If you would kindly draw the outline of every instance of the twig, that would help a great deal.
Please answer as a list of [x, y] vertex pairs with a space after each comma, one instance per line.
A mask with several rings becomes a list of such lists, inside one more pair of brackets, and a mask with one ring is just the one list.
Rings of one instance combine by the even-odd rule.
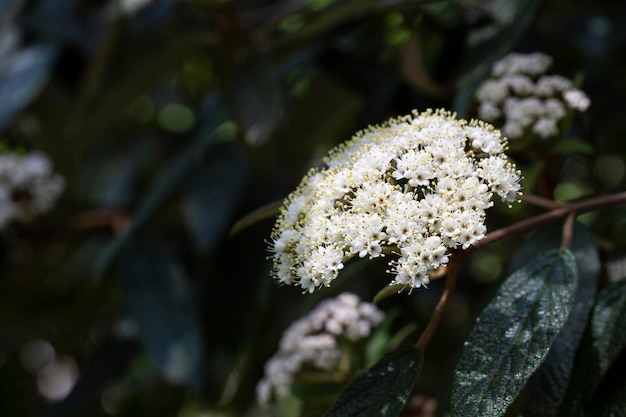
[[548, 209], [552, 209], [559, 208], [564, 206], [564, 204], [555, 201], [547, 198], [532, 194], [525, 193], [520, 196], [520, 200], [527, 203], [540, 207]]
[[455, 286], [458, 273], [464, 254], [465, 253], [459, 252], [454, 260], [448, 264], [446, 283], [443, 293], [426, 327], [422, 333], [416, 344], [416, 349], [424, 350], [430, 341], [442, 317], [451, 294]]
[[104, 227], [110, 227], [113, 232], [117, 235], [123, 232], [127, 227], [130, 220], [128, 215], [125, 213], [113, 210], [95, 210], [87, 212], [78, 215], [74, 222], [74, 227], [79, 230], [86, 230]]
[[569, 248], [572, 242], [574, 226], [575, 222], [576, 214], [572, 212], [567, 216], [562, 229], [562, 238], [559, 250], [563, 251]]
[[533, 230], [543, 225], [560, 220], [570, 215], [575, 216], [579, 214], [620, 204], [626, 204], [626, 192], [622, 192], [606, 196], [593, 198], [572, 203], [564, 203], [561, 207], [555, 208], [548, 212], [541, 214], [489, 233], [486, 237], [467, 249], [464, 253], [472, 253], [484, 247], [501, 239]]

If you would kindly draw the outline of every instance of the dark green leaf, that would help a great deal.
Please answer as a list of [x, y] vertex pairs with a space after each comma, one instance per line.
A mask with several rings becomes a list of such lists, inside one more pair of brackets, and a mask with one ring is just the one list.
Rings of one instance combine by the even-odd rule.
[[43, 86], [56, 60], [57, 48], [51, 45], [40, 44], [19, 51], [4, 57], [0, 73], [0, 129], [4, 128], [33, 98]]
[[626, 378], [623, 377], [626, 370], [626, 351], [623, 351], [619, 357], [613, 364], [610, 370], [607, 374], [598, 388], [593, 400], [595, 406], [588, 415], [603, 417], [607, 417], [626, 416]]
[[596, 386], [618, 356], [626, 346], [626, 280], [608, 284], [599, 294], [592, 314], [591, 327], [593, 342], [593, 348], [597, 362], [593, 368], [590, 384], [592, 392], [594, 391]]
[[226, 115], [218, 109], [216, 103], [205, 125], [200, 131], [197, 136], [181, 154], [176, 157], [158, 180], [154, 188], [148, 193], [134, 215], [129, 225], [121, 235], [114, 240], [103, 252], [96, 263], [94, 273], [95, 279], [100, 279], [104, 274], [110, 263], [133, 235], [141, 228], [180, 182], [184, 179], [189, 172], [198, 162], [212, 143], [217, 129], [226, 120]]
[[246, 181], [245, 177], [247, 172], [245, 164], [235, 147], [233, 142], [223, 144], [213, 149], [204, 167], [194, 171], [185, 181], [184, 208], [185, 217], [192, 237], [196, 247], [199, 251], [205, 251], [213, 246], [218, 239], [224, 235], [235, 211], [237, 202], [241, 199]]
[[[619, 393], [621, 389], [615, 382], [623, 380], [623, 370], [617, 372], [619, 376], [615, 378], [615, 365], [624, 355], [624, 348], [626, 344], [626, 326], [623, 319], [626, 308], [626, 281], [620, 281], [609, 284], [598, 294], [590, 322], [586, 329], [576, 360], [571, 382], [560, 410], [559, 416], [566, 417], [598, 416], [602, 414], [597, 408], [599, 406], [611, 408], [608, 403], [619, 405]], [[622, 368], [626, 368], [625, 363], [619, 363]], [[592, 406], [597, 409], [589, 411]]]
[[281, 148], [281, 153], [287, 156], [287, 161], [281, 161], [287, 168], [300, 170], [310, 162], [311, 156], [321, 150], [325, 151], [336, 144], [345, 140], [351, 133], [354, 118], [363, 107], [362, 99], [331, 75], [321, 70], [316, 72], [305, 95], [292, 106], [290, 122], [281, 124], [274, 133], [273, 139]]
[[257, 56], [249, 59], [235, 70], [232, 92], [233, 110], [241, 126], [246, 142], [250, 145], [259, 145], [265, 142], [283, 113], [283, 99], [278, 81], [270, 64], [266, 59]]
[[524, 31], [534, 15], [535, 10], [539, 2], [538, 0], [531, 0], [515, 2], [517, 14], [512, 20], [510, 24], [502, 28], [498, 35], [479, 45], [475, 49], [470, 51], [466, 55], [469, 59], [466, 65], [467, 69], [459, 81], [458, 92], [453, 103], [452, 107], [454, 111], [462, 115], [464, 114], [472, 101], [475, 90], [480, 84], [489, 74], [494, 63], [505, 54], [510, 51]]
[[554, 145], [551, 150], [558, 153], [573, 153], [594, 154], [594, 148], [587, 142], [579, 139], [571, 138], [567, 138], [564, 140], [562, 140]]
[[142, 342], [147, 350], [156, 361], [165, 377], [175, 383], [187, 386], [199, 386], [202, 378], [202, 341], [198, 319], [191, 290], [181, 267], [176, 259], [162, 248], [152, 244], [144, 244], [125, 248], [119, 260], [119, 268], [124, 285], [128, 315], [138, 323]]
[[502, 416], [535, 371], [546, 357], [553, 342], [565, 323], [572, 308], [577, 282], [577, 273], [574, 255], [568, 250], [562, 252], [551, 250], [532, 259], [505, 280], [495, 297], [481, 313], [464, 347], [455, 371], [451, 404], [452, 416]]
[[236, 235], [243, 230], [259, 221], [276, 216], [279, 214], [284, 202], [282, 199], [268, 204], [257, 209], [245, 215], [234, 223], [229, 232], [229, 236], [232, 237]]
[[[553, 416], [558, 409], [567, 389], [572, 371], [575, 355], [585, 328], [596, 290], [600, 267], [600, 263], [595, 242], [592, 236], [584, 226], [576, 223], [573, 238], [570, 248], [576, 258], [576, 264], [579, 278], [572, 311], [566, 323], [553, 344], [549, 355], [541, 366], [529, 381], [524, 391], [523, 411], [525, 416]], [[529, 258], [547, 250], [559, 248], [562, 237], [562, 227], [560, 223], [534, 232], [517, 253], [514, 264], [518, 264]]]
[[404, 346], [386, 355], [373, 367], [359, 375], [337, 400], [330, 410], [326, 413], [324, 417], [347, 417], [354, 416], [365, 417], [369, 416], [374, 417], [397, 416], [403, 408], [409, 396], [416, 378], [421, 368], [423, 356], [421, 351], [412, 346]]

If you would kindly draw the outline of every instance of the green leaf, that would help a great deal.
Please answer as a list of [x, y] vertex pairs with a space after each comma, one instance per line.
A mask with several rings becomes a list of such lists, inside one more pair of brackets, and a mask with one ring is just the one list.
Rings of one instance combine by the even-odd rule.
[[228, 91], [232, 94], [233, 111], [239, 122], [247, 144], [254, 146], [258, 146], [266, 141], [283, 114], [284, 100], [280, 93], [281, 89], [271, 64], [268, 60], [260, 56], [252, 56], [234, 70], [232, 90]]
[[587, 142], [580, 139], [572, 138], [567, 138], [560, 141], [554, 145], [551, 149], [553, 152], [560, 153], [572, 153], [593, 154], [595, 150], [594, 151], [594, 147]]
[[165, 378], [175, 383], [191, 387], [198, 387], [202, 380], [202, 355], [204, 351], [198, 318], [194, 305], [193, 293], [178, 261], [162, 248], [153, 244], [142, 244], [125, 248], [120, 257], [118, 265], [125, 293], [128, 314], [139, 326], [141, 340], [145, 348], [151, 355], [159, 366]]
[[533, 258], [506, 279], [493, 299], [481, 313], [463, 349], [455, 371], [451, 404], [452, 416], [502, 416], [529, 379], [546, 357], [552, 344], [565, 323], [572, 308], [577, 282], [577, 273], [574, 255], [568, 250], [562, 252], [552, 250]]
[[[583, 225], [576, 223], [570, 250], [574, 253], [579, 278], [572, 311], [566, 323], [553, 344], [548, 357], [529, 381], [524, 391], [523, 411], [524, 417], [537, 416], [554, 416], [561, 403], [569, 383], [576, 353], [586, 325], [595, 295], [600, 268], [600, 262], [595, 242], [590, 232]], [[524, 245], [519, 249], [513, 262], [518, 264], [545, 251], [558, 248], [562, 238], [562, 224], [556, 224], [537, 231], [531, 235]]]
[[197, 250], [201, 252], [206, 251], [214, 246], [221, 236], [225, 234], [235, 212], [239, 201], [243, 198], [246, 182], [247, 168], [233, 141], [220, 144], [212, 149], [205, 164], [192, 172], [184, 182], [183, 209], [190, 234]]
[[593, 393], [597, 385], [616, 359], [626, 346], [626, 294], [626, 281], [622, 280], [608, 285], [600, 292], [593, 311], [591, 323], [591, 331], [593, 339], [593, 348], [597, 362], [593, 368], [594, 371], [591, 376], [590, 386]]
[[58, 52], [56, 46], [45, 44], [40, 44], [26, 48], [2, 58], [4, 64], [0, 68], [0, 129], [5, 128], [13, 119], [40, 91], [54, 66]]
[[229, 236], [232, 237], [241, 232], [241, 231], [258, 222], [265, 219], [276, 216], [279, 214], [284, 202], [283, 200], [282, 200], [272, 202], [253, 211], [245, 215], [234, 223], [229, 232]]
[[[571, 382], [558, 416], [567, 417], [576, 416], [623, 415], [623, 413], [611, 414], [612, 407], [620, 407], [621, 392], [626, 389], [622, 384], [625, 365], [624, 360], [624, 349], [626, 345], [626, 326], [623, 319], [626, 308], [626, 281], [618, 281], [608, 285], [598, 294], [590, 322], [586, 329], [576, 360]], [[601, 412], [598, 407], [605, 410]]]
[[466, 53], [468, 60], [464, 74], [460, 79], [458, 85], [458, 92], [452, 106], [453, 110], [461, 115], [465, 114], [466, 111], [472, 101], [475, 90], [490, 73], [492, 65], [512, 48], [521, 36], [534, 15], [535, 10], [540, 2], [537, 0], [511, 2], [516, 4], [516, 16], [512, 19], [510, 24], [502, 28], [498, 35], [481, 44]]
[[348, 417], [352, 416], [367, 417], [378, 417], [397, 416], [403, 408], [409, 396], [416, 378], [421, 368], [423, 358], [422, 351], [417, 349], [413, 346], [403, 346], [398, 349], [384, 356], [378, 363], [368, 370], [358, 375], [352, 383], [340, 396], [330, 410], [326, 413], [324, 417]]
[[181, 154], [176, 157], [167, 168], [162, 176], [157, 179], [155, 187], [148, 192], [134, 215], [128, 227], [115, 239], [105, 249], [95, 263], [94, 274], [95, 279], [99, 280], [105, 273], [110, 263], [127, 243], [148, 220], [177, 186], [197, 163], [214, 141], [218, 127], [226, 120], [226, 114], [217, 106], [220, 101], [216, 100], [206, 123], [197, 136]]
[[624, 351], [614, 363], [609, 372], [606, 376], [594, 397], [595, 409], [592, 409], [589, 415], [603, 417], [626, 416], [626, 378], [624, 378], [624, 372], [626, 372], [626, 351]]

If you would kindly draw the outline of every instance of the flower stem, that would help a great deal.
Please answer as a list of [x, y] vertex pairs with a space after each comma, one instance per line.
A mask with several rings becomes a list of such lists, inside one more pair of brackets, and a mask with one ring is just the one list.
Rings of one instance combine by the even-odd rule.
[[533, 194], [525, 193], [520, 196], [520, 200], [527, 203], [540, 207], [551, 210], [552, 209], [559, 208], [564, 206], [564, 204], [555, 201], [551, 199], [540, 196]]
[[444, 290], [440, 299], [426, 327], [422, 333], [416, 344], [416, 349], [424, 350], [430, 341], [441, 320], [449, 299], [455, 286], [458, 273], [460, 267], [465, 253], [458, 252], [456, 257], [448, 264], [446, 282]]
[[570, 216], [575, 217], [579, 214], [617, 205], [626, 203], [626, 192], [622, 192], [615, 194], [583, 200], [571, 203], [565, 203], [547, 212], [494, 231], [490, 233], [484, 238], [466, 250], [465, 253], [472, 253], [488, 245], [504, 238], [523, 233], [533, 230], [543, 225], [551, 223]]

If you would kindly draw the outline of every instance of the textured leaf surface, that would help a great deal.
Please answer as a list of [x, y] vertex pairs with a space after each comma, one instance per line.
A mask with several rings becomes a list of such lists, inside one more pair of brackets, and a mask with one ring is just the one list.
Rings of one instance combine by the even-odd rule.
[[626, 281], [619, 281], [608, 285], [599, 293], [597, 301], [594, 307], [591, 324], [591, 329], [593, 340], [593, 349], [598, 362], [594, 365], [590, 384], [593, 391], [596, 386], [626, 346]]
[[577, 274], [574, 255], [569, 251], [552, 250], [531, 259], [526, 265], [509, 276], [503, 283], [495, 297], [480, 315], [464, 347], [455, 371], [451, 404], [452, 416], [502, 416], [524, 386], [528, 379], [545, 359], [553, 342], [565, 323], [572, 307], [577, 280]]
[[[561, 403], [569, 383], [576, 353], [586, 325], [595, 295], [600, 266], [600, 262], [595, 242], [587, 229], [581, 224], [576, 224], [570, 249], [575, 256], [578, 273], [578, 285], [574, 298], [574, 304], [569, 318], [553, 344], [549, 354], [545, 361], [529, 381], [524, 391], [523, 411], [524, 417], [535, 416], [553, 416]], [[551, 249], [555, 249], [560, 246], [562, 235], [562, 227], [559, 223], [534, 233], [518, 251], [513, 264], [520, 264], [532, 257]]]
[[352, 383], [340, 396], [330, 410], [326, 413], [324, 417], [350, 417], [355, 416], [364, 417], [397, 416], [405, 405], [417, 376], [420, 371], [423, 357], [421, 351], [412, 346], [403, 346], [385, 356], [373, 367], [359, 375]]
[[177, 260], [158, 246], [145, 244], [125, 248], [119, 261], [120, 271], [122, 275], [127, 305], [128, 315], [138, 323], [142, 343], [147, 351], [153, 356], [165, 377], [174, 383], [190, 386], [199, 386], [202, 374], [202, 341], [198, 319], [194, 306], [192, 292], [184, 276], [183, 271]]

